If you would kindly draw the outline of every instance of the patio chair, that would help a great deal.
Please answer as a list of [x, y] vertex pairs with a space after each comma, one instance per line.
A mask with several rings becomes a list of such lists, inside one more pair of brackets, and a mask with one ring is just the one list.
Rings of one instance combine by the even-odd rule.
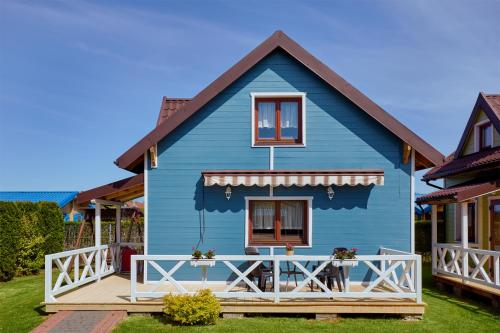
[[[252, 270], [248, 276], [248, 277], [253, 283], [257, 277], [257, 285], [260, 290], [266, 291], [267, 280], [271, 281], [273, 274], [273, 267], [267, 267], [262, 263]], [[260, 252], [254, 247], [245, 247], [245, 255], [260, 255]], [[250, 267], [254, 262], [252, 261], [247, 262], [247, 267]], [[251, 287], [247, 285], [247, 290], [250, 291]]]
[[[341, 293], [343, 287], [345, 290], [345, 276], [344, 272], [343, 267], [334, 267], [330, 262], [323, 270], [316, 275], [316, 276], [322, 283], [326, 284], [331, 291], [335, 286], [336, 281], [338, 288]], [[334, 248], [332, 254], [333, 255], [338, 251], [345, 251], [348, 249], [343, 247]], [[313, 272], [320, 264], [318, 261], [317, 264], [312, 266]], [[311, 282], [310, 287], [312, 292], [314, 287], [314, 283]]]

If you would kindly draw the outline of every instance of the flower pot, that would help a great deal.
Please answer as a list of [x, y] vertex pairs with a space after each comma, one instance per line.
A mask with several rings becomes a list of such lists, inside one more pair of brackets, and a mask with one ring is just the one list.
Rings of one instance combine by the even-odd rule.
[[293, 256], [294, 254], [294, 250], [287, 250], [286, 253], [287, 256]]
[[190, 264], [193, 267], [200, 267], [204, 266], [207, 267], [211, 267], [215, 266], [215, 259], [193, 259], [195, 258], [191, 259]]
[[358, 266], [358, 262], [359, 263], [357, 259], [342, 259], [344, 260], [338, 259], [333, 259], [332, 262], [332, 264], [334, 267], [349, 266], [353, 267]]

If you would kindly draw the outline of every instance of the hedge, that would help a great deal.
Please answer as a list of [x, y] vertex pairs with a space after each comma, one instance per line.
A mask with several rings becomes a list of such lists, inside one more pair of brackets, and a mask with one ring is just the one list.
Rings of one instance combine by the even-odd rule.
[[[415, 248], [416, 252], [421, 253], [426, 253], [432, 251], [432, 224], [429, 222], [419, 222], [415, 224]], [[445, 242], [445, 223], [439, 221], [437, 225], [438, 231], [438, 242]]]
[[44, 260], [44, 255], [51, 253], [62, 251], [64, 239], [64, 223], [63, 216], [59, 208], [55, 203], [45, 202], [36, 203], [26, 202], [0, 202], [0, 259], [0, 281], [6, 281], [12, 279], [13, 276], [31, 274], [37, 273], [43, 266]]

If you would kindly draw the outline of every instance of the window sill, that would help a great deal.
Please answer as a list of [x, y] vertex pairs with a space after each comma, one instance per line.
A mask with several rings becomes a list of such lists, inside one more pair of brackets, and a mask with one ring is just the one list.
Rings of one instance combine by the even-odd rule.
[[284, 144], [276, 143], [255, 143], [250, 147], [255, 148], [268, 148], [272, 147], [295, 148], [305, 148], [306, 146], [305, 144], [301, 144], [283, 143]]

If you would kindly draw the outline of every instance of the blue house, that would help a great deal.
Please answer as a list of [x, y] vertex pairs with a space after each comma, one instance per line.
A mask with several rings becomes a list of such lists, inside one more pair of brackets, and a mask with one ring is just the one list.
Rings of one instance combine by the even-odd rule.
[[376, 254], [381, 246], [410, 252], [414, 251], [413, 223], [414, 219], [414, 171], [434, 166], [442, 162], [444, 156], [279, 30], [192, 99], [164, 98], [156, 127], [115, 161], [116, 166], [139, 174], [144, 173], [145, 233], [145, 254], [188, 254], [193, 246], [216, 249], [219, 254], [242, 254], [246, 246], [260, 247], [262, 253], [281, 253], [286, 243], [293, 244], [299, 254], [330, 254], [335, 247], [358, 247], [360, 254]]
[[[193, 98], [164, 98], [155, 128], [114, 162], [118, 166], [137, 175], [79, 193], [76, 200], [79, 206], [95, 204], [95, 246], [47, 256], [45, 298], [48, 311], [77, 308], [82, 295], [96, 295], [90, 302], [101, 310], [103, 305], [133, 311], [163, 311], [161, 297], [167, 293], [192, 294], [201, 288], [211, 288], [215, 296], [229, 301], [222, 302], [223, 312], [378, 313], [422, 314], [421, 257], [414, 254], [415, 171], [439, 165], [444, 159], [440, 153], [283, 33], [277, 31]], [[137, 255], [118, 237], [110, 244], [101, 243], [101, 207], [121, 207], [125, 201], [144, 196], [144, 243], [135, 247]], [[87, 259], [77, 282], [53, 283], [51, 263], [59, 263], [59, 282], [67, 277], [66, 267], [81, 256]], [[355, 258], [331, 257], [332, 251], [340, 247], [359, 249]], [[215, 248], [216, 259], [199, 260], [192, 257], [192, 247], [205, 251]], [[291, 245], [295, 248], [294, 256], [284, 251]], [[106, 298], [92, 288], [107, 290]], [[280, 300], [295, 300], [280, 307]], [[114, 273], [131, 270], [126, 277]], [[116, 235], [120, 235], [120, 223], [116, 223]], [[116, 221], [120, 221], [120, 210], [116, 209]], [[77, 289], [57, 299], [58, 294]], [[76, 288], [95, 280], [100, 282]]]

